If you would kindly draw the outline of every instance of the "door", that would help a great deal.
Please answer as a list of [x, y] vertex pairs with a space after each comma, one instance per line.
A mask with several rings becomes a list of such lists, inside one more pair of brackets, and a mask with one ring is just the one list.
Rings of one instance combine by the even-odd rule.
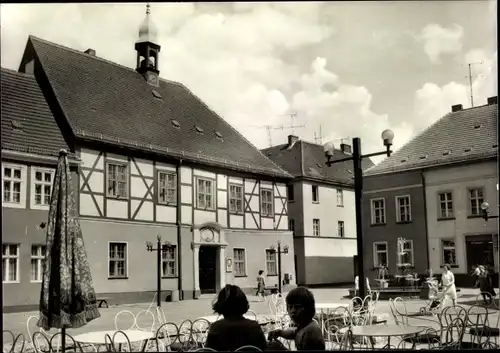
[[211, 293], [216, 293], [216, 264], [217, 248], [214, 246], [201, 246], [199, 252], [199, 282], [200, 290], [202, 294]]
[[487, 241], [484, 240], [474, 241], [467, 240], [466, 244], [467, 262], [468, 272], [470, 273], [472, 270], [472, 266], [478, 265], [489, 266], [494, 266], [493, 251], [493, 244], [491, 240]]

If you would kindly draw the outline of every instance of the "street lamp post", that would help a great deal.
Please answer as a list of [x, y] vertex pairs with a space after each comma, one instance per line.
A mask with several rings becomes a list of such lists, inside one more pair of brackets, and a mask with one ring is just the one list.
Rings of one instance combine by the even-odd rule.
[[159, 234], [157, 237], [157, 247], [153, 249], [153, 243], [148, 241], [146, 244], [146, 250], [149, 252], [157, 251], [157, 306], [161, 308], [161, 281], [162, 259], [162, 251], [167, 249], [172, 245], [168, 242], [162, 243], [162, 239]]
[[353, 138], [352, 142], [353, 146], [353, 152], [351, 157], [344, 158], [333, 160], [335, 148], [333, 142], [329, 142], [324, 145], [324, 150], [327, 160], [326, 162], [327, 166], [346, 161], [353, 161], [354, 176], [355, 206], [356, 223], [358, 264], [359, 292], [361, 298], [364, 298], [366, 294], [366, 285], [364, 272], [363, 251], [362, 226], [362, 202], [363, 182], [362, 159], [382, 155], [390, 156], [392, 152], [390, 148], [392, 144], [394, 136], [394, 132], [388, 129], [383, 131], [381, 137], [386, 148], [386, 151], [361, 155], [361, 138]]
[[282, 281], [281, 256], [283, 254], [288, 254], [289, 249], [288, 245], [285, 245], [282, 250], [281, 245], [281, 243], [278, 239], [277, 244], [277, 248], [273, 243], [270, 248], [272, 252], [276, 253], [278, 258], [278, 290], [281, 295], [282, 292]]

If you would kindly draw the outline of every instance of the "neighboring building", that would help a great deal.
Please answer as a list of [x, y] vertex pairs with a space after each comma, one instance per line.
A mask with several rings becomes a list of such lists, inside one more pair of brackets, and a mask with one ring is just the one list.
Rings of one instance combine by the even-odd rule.
[[[413, 260], [417, 272], [424, 273], [429, 267], [436, 271], [445, 263], [451, 264], [458, 285], [473, 285], [473, 279], [468, 275], [475, 264], [490, 265], [498, 275], [498, 219], [482, 220], [480, 213], [480, 204], [485, 201], [491, 205], [491, 215], [498, 215], [498, 110], [497, 97], [490, 97], [487, 105], [466, 109], [456, 104], [450, 112], [380, 164], [366, 172], [365, 183], [364, 214], [366, 220], [372, 218], [372, 223], [382, 223], [371, 226], [369, 222], [365, 222], [365, 239], [370, 239], [365, 248], [365, 259], [375, 258], [374, 265], [388, 259], [390, 274], [395, 271], [397, 237], [403, 237], [412, 241], [413, 247], [408, 256]], [[387, 244], [388, 254], [383, 254], [383, 244]], [[384, 199], [384, 208], [379, 207]], [[405, 222], [400, 226], [397, 221]], [[499, 276], [493, 276], [495, 281]]]
[[290, 254], [283, 257], [283, 273], [294, 273], [293, 233], [288, 230], [286, 183], [292, 176], [272, 162], [183, 85], [160, 78], [157, 63], [161, 52], [148, 13], [138, 33], [136, 71], [101, 58], [92, 49], [82, 52], [30, 36], [18, 72], [2, 69], [2, 221], [4, 307], [37, 305], [39, 300], [40, 270], [44, 252], [45, 231], [36, 226], [47, 219], [48, 200], [59, 148], [68, 148], [74, 167], [74, 180], [80, 220], [96, 292], [111, 298], [111, 303], [151, 301], [156, 289], [156, 255], [146, 251], [145, 241], [156, 243], [157, 234], [172, 245], [162, 256], [162, 288], [167, 291], [179, 290], [181, 299], [197, 298], [202, 293], [213, 293], [229, 282], [254, 291], [258, 270], [266, 269], [268, 286], [277, 284], [277, 257], [268, 249], [279, 240], [290, 247]]
[[[352, 283], [354, 279], [354, 268], [353, 257], [357, 254], [356, 237], [355, 202], [353, 185], [352, 162], [348, 161], [327, 167], [323, 146], [299, 140], [297, 136], [289, 135], [287, 144], [280, 145], [261, 150], [265, 155], [293, 175], [294, 179], [288, 183], [289, 227], [294, 233], [294, 241], [297, 283], [301, 285], [316, 285], [340, 283]], [[335, 151], [334, 159], [341, 159], [351, 154], [351, 146], [342, 143], [341, 150]], [[365, 169], [374, 165], [370, 160], [366, 159], [363, 166]]]

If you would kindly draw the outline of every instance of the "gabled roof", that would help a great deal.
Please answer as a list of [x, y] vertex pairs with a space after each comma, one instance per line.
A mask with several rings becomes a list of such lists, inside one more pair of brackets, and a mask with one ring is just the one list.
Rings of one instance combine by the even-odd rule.
[[27, 49], [31, 45], [64, 114], [75, 136], [80, 139], [104, 142], [122, 147], [150, 152], [194, 162], [263, 175], [288, 178], [291, 176], [268, 159], [255, 147], [182, 84], [160, 78], [159, 87], [153, 87], [136, 71], [101, 58], [30, 36]]
[[1, 144], [2, 150], [6, 150], [52, 156], [58, 156], [60, 148], [69, 150], [69, 148], [33, 75], [17, 72], [2, 68], [1, 73]]
[[498, 153], [498, 137], [497, 133], [498, 123], [498, 104], [490, 104], [448, 113], [405, 145], [399, 150], [376, 166], [366, 171], [365, 175], [370, 175], [404, 171], [404, 170], [425, 168], [447, 164], [496, 157]]
[[[299, 140], [291, 145], [285, 144], [279, 145], [261, 150], [265, 155], [297, 178], [302, 177], [328, 182], [338, 183], [350, 186], [354, 184], [353, 175], [353, 168], [352, 161], [346, 161], [334, 164], [329, 167], [326, 164], [326, 160], [323, 146]], [[349, 155], [339, 150], [335, 150], [333, 160], [349, 157]], [[362, 164], [364, 170], [373, 166], [373, 162], [367, 157]]]

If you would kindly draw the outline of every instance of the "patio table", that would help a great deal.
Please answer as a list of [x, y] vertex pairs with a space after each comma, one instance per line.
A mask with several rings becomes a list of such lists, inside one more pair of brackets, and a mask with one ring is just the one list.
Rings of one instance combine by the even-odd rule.
[[388, 341], [386, 347], [390, 348], [390, 337], [408, 336], [415, 335], [415, 337], [420, 333], [425, 330], [425, 327], [411, 326], [403, 326], [392, 324], [382, 326], [374, 325], [359, 326], [345, 327], [340, 329], [339, 332], [343, 334], [351, 328], [352, 336], [365, 337], [387, 337]]
[[[105, 345], [109, 343], [105, 340], [106, 333], [112, 338], [116, 331], [117, 330], [109, 330], [107, 331], [96, 331], [80, 334], [73, 337], [78, 344], [83, 343], [97, 345]], [[141, 352], [145, 350], [148, 340], [154, 338], [155, 336], [153, 332], [144, 331], [140, 330], [122, 330], [126, 335], [131, 343], [133, 342], [144, 341]], [[118, 335], [114, 341], [114, 343], [123, 344], [127, 343], [127, 341], [123, 335]]]
[[[270, 318], [259, 315], [257, 315], [257, 319], [256, 321], [260, 324], [258, 325], [264, 326], [268, 324], [272, 321]], [[211, 324], [223, 318], [222, 316], [214, 315], [207, 315], [209, 316], [204, 316], [200, 318], [206, 320]], [[248, 314], [244, 315], [245, 318], [251, 320], [255, 320], [255, 319], [254, 315], [251, 315]]]

